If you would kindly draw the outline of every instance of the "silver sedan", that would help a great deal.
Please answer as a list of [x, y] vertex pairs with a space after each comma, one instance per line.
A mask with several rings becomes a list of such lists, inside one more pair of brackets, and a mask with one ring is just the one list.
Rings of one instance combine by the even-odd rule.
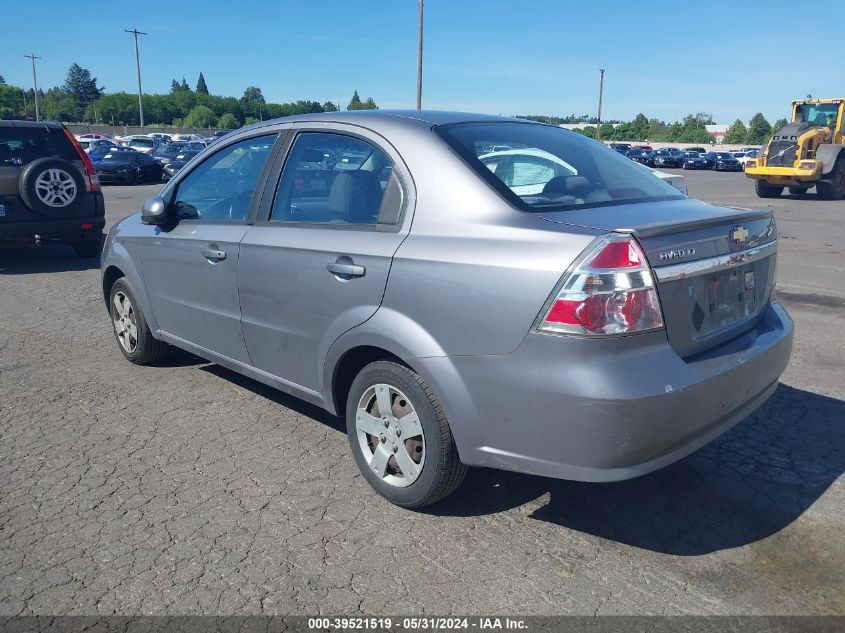
[[329, 112], [264, 122], [230, 134], [195, 157], [162, 191], [111, 230], [102, 256], [102, 289], [120, 351], [134, 364], [154, 363], [176, 346], [345, 417], [352, 455], [368, 483], [391, 502], [414, 509], [444, 498], [462, 482], [468, 466], [483, 466], [575, 480], [603, 482], [637, 477], [682, 458], [743, 419], [772, 394], [789, 359], [794, 325], [774, 294], [777, 233], [771, 211], [732, 210], [689, 199], [654, 174], [600, 144], [564, 129], [518, 120], [453, 112]]

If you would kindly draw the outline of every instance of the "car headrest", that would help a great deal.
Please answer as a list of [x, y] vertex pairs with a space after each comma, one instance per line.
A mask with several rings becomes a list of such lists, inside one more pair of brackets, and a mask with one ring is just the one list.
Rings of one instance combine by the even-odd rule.
[[323, 153], [317, 150], [310, 149], [303, 150], [299, 159], [300, 162], [308, 162], [319, 163], [323, 161], [324, 157]]
[[329, 195], [329, 206], [332, 211], [344, 217], [351, 223], [375, 223], [378, 217], [382, 194], [381, 186], [376, 175], [367, 171], [355, 170], [353, 171], [342, 171], [338, 173], [332, 184]]
[[591, 191], [592, 187], [588, 179], [582, 176], [556, 176], [547, 182], [543, 190], [543, 194], [564, 194], [582, 197]]

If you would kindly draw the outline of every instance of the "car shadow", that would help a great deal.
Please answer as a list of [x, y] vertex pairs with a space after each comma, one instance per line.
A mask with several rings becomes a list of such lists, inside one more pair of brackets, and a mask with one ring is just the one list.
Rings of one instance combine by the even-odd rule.
[[474, 469], [456, 493], [426, 511], [440, 516], [476, 516], [504, 511], [548, 495], [548, 503], [531, 513], [531, 518], [647, 550], [681, 556], [694, 556], [745, 545], [772, 535], [793, 522], [829, 488], [845, 470], [845, 402], [783, 385], [759, 410], [723, 436], [684, 459], [664, 469], [633, 480], [601, 484], [579, 483], [484, 469]]
[[283, 407], [309, 417], [341, 433], [346, 434], [345, 421], [316, 406], [245, 376], [216, 364], [209, 364], [200, 368], [205, 371], [235, 384]]
[[99, 257], [82, 258], [76, 256], [70, 246], [59, 244], [45, 244], [41, 245], [0, 246], [0, 275], [17, 274], [37, 274], [98, 269], [100, 265]]

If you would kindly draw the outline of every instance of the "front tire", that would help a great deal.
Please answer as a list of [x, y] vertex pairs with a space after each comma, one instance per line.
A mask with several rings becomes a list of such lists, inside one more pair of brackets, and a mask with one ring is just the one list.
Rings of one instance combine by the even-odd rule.
[[135, 364], [142, 365], [153, 363], [161, 359], [168, 352], [168, 345], [154, 338], [126, 277], [121, 277], [113, 284], [109, 294], [109, 311], [112, 321], [114, 334], [120, 350], [126, 359]]
[[816, 185], [816, 190], [819, 198], [826, 200], [841, 200], [845, 194], [845, 158], [838, 158], [828, 179], [820, 180]]
[[775, 198], [780, 197], [783, 191], [784, 187], [779, 187], [770, 185], [763, 180], [755, 180], [755, 189], [759, 198]]
[[362, 475], [378, 493], [392, 503], [407, 508], [420, 508], [445, 498], [457, 488], [466, 476], [467, 467], [462, 464], [445, 414], [435, 394], [418, 374], [406, 366], [393, 361], [377, 361], [364, 367], [353, 382], [348, 396], [346, 410], [347, 431], [353, 455]]

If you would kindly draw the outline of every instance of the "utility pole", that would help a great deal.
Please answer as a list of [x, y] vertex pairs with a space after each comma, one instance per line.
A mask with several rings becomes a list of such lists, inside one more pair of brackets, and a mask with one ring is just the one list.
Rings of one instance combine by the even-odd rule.
[[422, 102], [422, 66], [423, 44], [423, 24], [424, 0], [419, 0], [418, 5], [418, 44], [417, 67], [417, 84], [416, 107], [417, 111], [421, 110]]
[[37, 86], [36, 67], [35, 63], [37, 59], [42, 59], [33, 53], [23, 56], [30, 59], [32, 63], [33, 85], [34, 97], [35, 111], [36, 121], [40, 121], [40, 117], [37, 92], [38, 90]]
[[147, 35], [147, 33], [138, 31], [135, 27], [131, 30], [125, 30], [125, 32], [133, 34], [134, 38], [136, 63], [138, 94], [140, 121], [141, 128], [144, 126], [144, 117], [142, 99], [141, 74], [140, 68], [138, 42], [138, 35]]
[[596, 132], [596, 137], [595, 137], [597, 141], [601, 139], [601, 111], [602, 107], [603, 87], [603, 81], [605, 72], [605, 68], [599, 68], [600, 76], [600, 85], [598, 105], [597, 119]]

